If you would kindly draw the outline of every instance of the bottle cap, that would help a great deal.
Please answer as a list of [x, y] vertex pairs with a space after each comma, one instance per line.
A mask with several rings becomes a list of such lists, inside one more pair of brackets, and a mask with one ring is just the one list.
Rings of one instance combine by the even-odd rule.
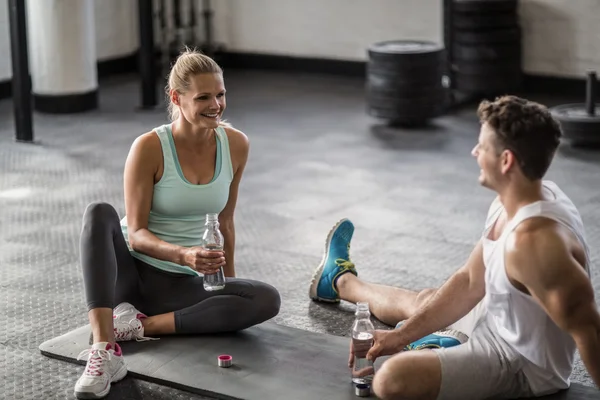
[[218, 214], [216, 213], [209, 213], [207, 214], [206, 215], [206, 220], [209, 221], [218, 221]]
[[371, 395], [370, 385], [366, 384], [357, 384], [355, 388], [355, 395], [359, 397], [367, 397]]
[[219, 356], [218, 357], [218, 366], [220, 367], [227, 368], [231, 366], [232, 364], [232, 356], [230, 355], [221, 355]]

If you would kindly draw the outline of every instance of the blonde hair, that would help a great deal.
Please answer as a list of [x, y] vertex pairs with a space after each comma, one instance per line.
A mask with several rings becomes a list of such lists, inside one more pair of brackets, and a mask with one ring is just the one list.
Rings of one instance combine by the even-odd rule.
[[[221, 67], [210, 57], [195, 49], [191, 49], [186, 46], [184, 50], [180, 53], [171, 69], [168, 78], [168, 82], [165, 90], [168, 102], [168, 111], [171, 121], [176, 120], [179, 116], [179, 109], [171, 100], [170, 93], [172, 89], [179, 93], [183, 93], [189, 89], [190, 79], [193, 76], [205, 73], [214, 73], [223, 74]], [[227, 123], [221, 120], [220, 125], [225, 126], [231, 126]]]

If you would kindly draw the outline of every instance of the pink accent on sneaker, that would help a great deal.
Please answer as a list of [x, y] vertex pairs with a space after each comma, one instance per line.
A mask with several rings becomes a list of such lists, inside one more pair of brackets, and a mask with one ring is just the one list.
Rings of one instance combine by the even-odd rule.
[[114, 354], [119, 357], [122, 356], [122, 352], [121, 347], [117, 344], [119, 343], [115, 343], [114, 348]]
[[149, 340], [158, 340], [155, 338], [148, 338], [144, 337], [144, 327], [142, 321], [143, 319], [147, 318], [147, 315], [136, 309], [132, 304], [124, 302], [126, 303], [120, 303], [113, 311], [114, 320], [113, 321], [113, 327], [115, 339], [118, 342], [132, 340], [140, 341]]

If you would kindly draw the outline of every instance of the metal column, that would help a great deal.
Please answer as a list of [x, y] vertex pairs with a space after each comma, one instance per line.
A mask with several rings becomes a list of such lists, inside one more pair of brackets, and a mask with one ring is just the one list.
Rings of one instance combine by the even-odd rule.
[[449, 81], [448, 83], [448, 87], [450, 98], [450, 107], [456, 104], [456, 98], [453, 67], [453, 30], [452, 26], [453, 6], [453, 0], [443, 0], [442, 4], [443, 22], [443, 28], [444, 46], [446, 50], [446, 75]]
[[153, 0], [138, 0], [140, 38], [139, 67], [141, 79], [141, 96], [142, 108], [151, 108], [157, 106], [157, 93], [156, 80], [157, 76], [154, 43], [153, 6]]
[[33, 142], [32, 105], [31, 82], [30, 77], [28, 57], [26, 14], [26, 7], [25, 0], [8, 0], [9, 13], [10, 35], [12, 63], [12, 93], [14, 108], [16, 135], [16, 140], [20, 142]]
[[208, 56], [213, 57], [215, 56], [215, 47], [213, 41], [213, 13], [210, 0], [203, 0], [203, 13], [205, 28], [205, 36], [204, 51]]

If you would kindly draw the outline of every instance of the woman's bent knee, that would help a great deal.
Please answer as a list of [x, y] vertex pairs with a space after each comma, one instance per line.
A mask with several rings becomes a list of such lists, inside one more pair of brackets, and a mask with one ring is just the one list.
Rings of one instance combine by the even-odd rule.
[[261, 283], [259, 292], [256, 297], [256, 299], [259, 305], [259, 313], [261, 321], [265, 321], [274, 317], [279, 314], [281, 303], [281, 298], [279, 293], [276, 288], [270, 285], [265, 283]]
[[110, 221], [119, 220], [118, 214], [114, 207], [110, 204], [105, 202], [91, 202], [86, 208], [84, 212], [83, 220], [84, 224], [108, 223]]

